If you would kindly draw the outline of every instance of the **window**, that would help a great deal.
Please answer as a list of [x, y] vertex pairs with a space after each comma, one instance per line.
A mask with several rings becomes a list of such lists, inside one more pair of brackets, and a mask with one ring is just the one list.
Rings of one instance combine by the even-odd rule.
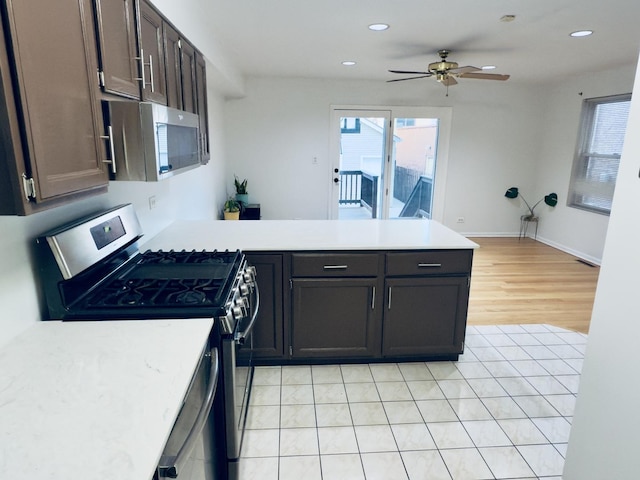
[[606, 97], [587, 99], [583, 103], [580, 132], [573, 168], [569, 190], [568, 201], [569, 206], [607, 215], [610, 211], [624, 139], [630, 103], [631, 94]]

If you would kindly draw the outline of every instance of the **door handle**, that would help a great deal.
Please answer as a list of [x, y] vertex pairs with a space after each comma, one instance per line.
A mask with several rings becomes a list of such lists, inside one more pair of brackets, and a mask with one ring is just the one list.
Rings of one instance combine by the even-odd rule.
[[339, 183], [340, 180], [338, 178], [334, 178], [333, 182], [337, 184], [338, 183]]

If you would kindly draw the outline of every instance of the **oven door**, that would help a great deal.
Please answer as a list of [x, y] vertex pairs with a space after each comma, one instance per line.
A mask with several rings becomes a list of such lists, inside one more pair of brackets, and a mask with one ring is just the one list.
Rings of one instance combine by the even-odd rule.
[[217, 389], [219, 372], [218, 348], [205, 349], [203, 355], [184, 400], [183, 405], [168, 439], [154, 479], [173, 478], [184, 479], [223, 480], [219, 473], [218, 459], [216, 455], [214, 415], [212, 408]]
[[260, 301], [257, 286], [254, 286], [250, 306], [250, 315], [238, 322], [234, 334], [224, 337], [222, 341], [224, 395], [225, 405], [227, 457], [228, 461], [228, 479], [238, 479], [238, 463], [240, 456], [254, 370], [252, 355], [252, 329], [256, 319]]

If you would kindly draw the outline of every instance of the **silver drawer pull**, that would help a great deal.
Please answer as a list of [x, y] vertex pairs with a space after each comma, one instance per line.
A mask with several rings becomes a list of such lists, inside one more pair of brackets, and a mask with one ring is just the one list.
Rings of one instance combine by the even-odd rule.
[[442, 264], [440, 263], [418, 263], [418, 268], [438, 268], [442, 266]]
[[346, 270], [348, 267], [348, 265], [324, 265], [323, 269], [326, 270]]

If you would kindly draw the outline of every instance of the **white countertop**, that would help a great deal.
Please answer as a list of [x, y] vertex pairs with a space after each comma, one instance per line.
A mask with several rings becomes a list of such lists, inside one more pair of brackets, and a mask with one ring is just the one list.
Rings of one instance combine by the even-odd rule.
[[423, 219], [395, 219], [391, 220], [311, 220], [177, 221], [143, 244], [140, 250], [183, 250], [212, 250], [279, 251], [325, 250], [392, 250], [415, 249], [469, 249], [478, 248], [477, 244], [435, 221]]
[[0, 351], [0, 478], [14, 480], [39, 480], [43, 479], [86, 480], [113, 478], [120, 480], [147, 480], [152, 476], [178, 412], [212, 325], [211, 319], [159, 320], [82, 322], [39, 322], [20, 335]]

